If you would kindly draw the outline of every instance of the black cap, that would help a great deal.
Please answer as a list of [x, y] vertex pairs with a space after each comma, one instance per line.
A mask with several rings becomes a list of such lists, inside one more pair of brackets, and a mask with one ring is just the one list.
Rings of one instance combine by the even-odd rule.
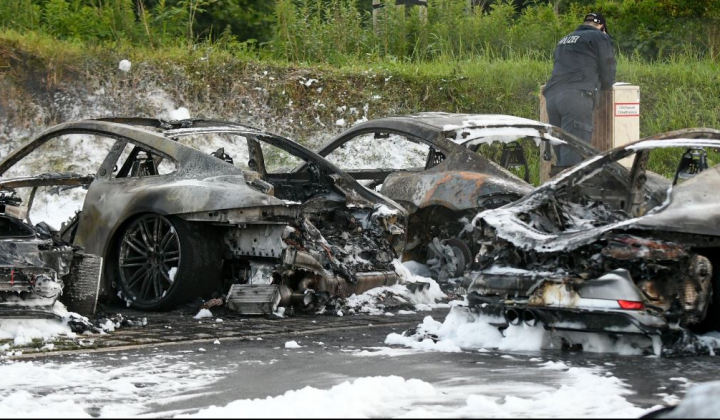
[[591, 12], [586, 15], [584, 19], [584, 22], [592, 22], [603, 25], [605, 30], [605, 33], [609, 34], [606, 21], [604, 17], [601, 13], [597, 12]]

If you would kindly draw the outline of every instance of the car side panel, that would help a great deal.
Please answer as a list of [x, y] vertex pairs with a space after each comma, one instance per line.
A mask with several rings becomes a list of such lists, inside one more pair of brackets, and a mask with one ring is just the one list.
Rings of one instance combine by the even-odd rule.
[[101, 180], [94, 181], [88, 190], [75, 239], [76, 244], [82, 246], [90, 253], [105, 256], [111, 238], [124, 222], [136, 215], [149, 212], [165, 215], [175, 215], [188, 213], [209, 212], [240, 208], [271, 206], [287, 206], [287, 202], [256, 191], [245, 184], [241, 176], [222, 176], [199, 179], [174, 179], [170, 176], [153, 176], [153, 177]]

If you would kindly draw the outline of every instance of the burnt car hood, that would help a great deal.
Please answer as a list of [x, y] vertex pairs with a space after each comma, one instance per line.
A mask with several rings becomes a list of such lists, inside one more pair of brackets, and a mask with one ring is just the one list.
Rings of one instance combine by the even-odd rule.
[[[537, 252], [546, 253], [565, 251], [570, 251], [591, 243], [598, 239], [604, 233], [612, 230], [634, 228], [637, 223], [645, 218], [650, 218], [652, 213], [640, 218], [632, 218], [601, 226], [594, 227], [580, 224], [576, 230], [569, 230], [556, 234], [543, 232], [533, 228], [520, 219], [520, 215], [530, 213], [536, 208], [545, 202], [548, 196], [553, 194], [552, 187], [556, 184], [552, 183], [521, 202], [511, 204], [499, 209], [485, 211], [477, 215], [473, 222], [476, 226], [479, 220], [495, 229], [498, 237], [507, 241], [519, 248], [527, 250], [533, 249]], [[588, 222], [597, 215], [590, 215]], [[663, 210], [655, 208], [656, 213]]]

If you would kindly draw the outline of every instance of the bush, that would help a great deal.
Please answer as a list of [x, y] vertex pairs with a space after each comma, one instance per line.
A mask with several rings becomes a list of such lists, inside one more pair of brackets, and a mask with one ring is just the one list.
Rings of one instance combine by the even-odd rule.
[[717, 59], [720, 55], [720, 1], [687, 0], [578, 0], [569, 2], [509, 0], [485, 0], [482, 7], [469, 7], [469, 0], [428, 0], [428, 7], [395, 6], [395, 0], [384, 0], [375, 15], [369, 11], [369, 0], [275, 0], [264, 2], [248, 0], [65, 0], [4, 0], [0, 12], [0, 27], [22, 31], [39, 30], [57, 38], [78, 40], [93, 43], [127, 43], [162, 48], [172, 45], [212, 42], [216, 38], [248, 40], [262, 53], [295, 62], [321, 62], [339, 64], [354, 60], [375, 60], [421, 62], [440, 60], [462, 60], [482, 56], [509, 58], [516, 56], [550, 58], [556, 42], [580, 23], [582, 16], [590, 10], [603, 11], [619, 51], [627, 55], [637, 55], [647, 60], [665, 59], [680, 54]]
[[[371, 57], [394, 61], [408, 61], [459, 60], [482, 56], [509, 58], [520, 55], [550, 58], [557, 41], [580, 24], [583, 16], [591, 10], [603, 11], [619, 51], [627, 55], [637, 55], [649, 60], [664, 59], [680, 54], [716, 59], [720, 53], [720, 2], [705, 2], [698, 0], [599, 0], [589, 7], [573, 2], [560, 13], [551, 4], [533, 3], [518, 11], [514, 0], [496, 0], [486, 10], [480, 7], [469, 9], [467, 0], [428, 0], [428, 8], [395, 6], [393, 0], [386, 0], [375, 16], [358, 12], [357, 0], [278, 0], [276, 4], [276, 19], [275, 56], [293, 61], [335, 63], [349, 57], [361, 60]], [[328, 42], [327, 34], [334, 34], [333, 42]]]

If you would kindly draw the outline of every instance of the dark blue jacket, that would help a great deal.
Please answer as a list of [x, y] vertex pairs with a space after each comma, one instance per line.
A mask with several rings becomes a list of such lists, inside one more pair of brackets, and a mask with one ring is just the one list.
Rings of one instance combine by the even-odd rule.
[[554, 52], [554, 66], [552, 74], [542, 93], [547, 96], [549, 92], [555, 93], [568, 89], [594, 91], [598, 89], [611, 90], [615, 81], [616, 67], [612, 44], [609, 36], [591, 25], [580, 25], [575, 31], [559, 41]]

